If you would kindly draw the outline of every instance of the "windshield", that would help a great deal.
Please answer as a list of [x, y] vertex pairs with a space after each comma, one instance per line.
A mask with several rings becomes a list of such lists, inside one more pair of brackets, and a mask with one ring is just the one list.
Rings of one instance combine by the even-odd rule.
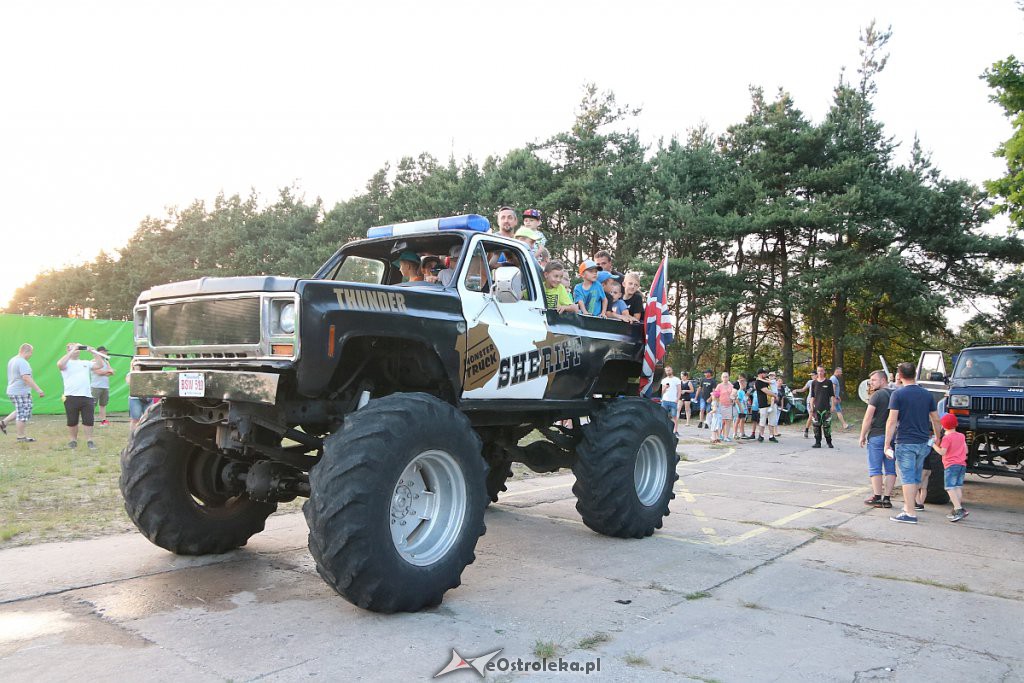
[[998, 348], [966, 350], [961, 353], [954, 371], [953, 379], [1024, 379], [1024, 346], [1014, 348]]

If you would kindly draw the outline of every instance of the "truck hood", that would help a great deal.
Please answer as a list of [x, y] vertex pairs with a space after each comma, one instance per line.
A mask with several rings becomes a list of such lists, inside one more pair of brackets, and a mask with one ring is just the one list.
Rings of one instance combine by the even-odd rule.
[[238, 277], [204, 277], [198, 279], [155, 286], [141, 293], [138, 302], [143, 303], [154, 300], [212, 294], [224, 294], [254, 292], [286, 292], [295, 291], [297, 278], [270, 276], [240, 276]]

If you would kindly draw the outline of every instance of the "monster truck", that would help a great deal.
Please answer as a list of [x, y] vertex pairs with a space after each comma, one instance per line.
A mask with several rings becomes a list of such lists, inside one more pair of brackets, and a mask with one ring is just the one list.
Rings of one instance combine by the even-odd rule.
[[[542, 273], [524, 244], [489, 233], [486, 218], [471, 215], [372, 228], [366, 238], [345, 245], [309, 279], [264, 276], [201, 279], [158, 286], [142, 293], [134, 310], [136, 351], [129, 379], [132, 396], [161, 398], [149, 408], [122, 454], [120, 486], [129, 516], [143, 534], [158, 546], [182, 555], [220, 553], [245, 545], [280, 503], [304, 496], [309, 549], [322, 578], [343, 597], [362, 608], [381, 612], [412, 611], [439, 604], [446, 590], [456, 587], [485, 529], [484, 510], [504, 489], [513, 461], [540, 473], [572, 468], [577, 509], [586, 525], [598, 533], [625, 538], [647, 537], [663, 524], [677, 475], [676, 439], [666, 414], [653, 402], [635, 397], [644, 344], [641, 325], [546, 309]], [[447, 266], [437, 282], [403, 280], [398, 260], [412, 255], [440, 255]], [[535, 429], [542, 438], [521, 444]]]

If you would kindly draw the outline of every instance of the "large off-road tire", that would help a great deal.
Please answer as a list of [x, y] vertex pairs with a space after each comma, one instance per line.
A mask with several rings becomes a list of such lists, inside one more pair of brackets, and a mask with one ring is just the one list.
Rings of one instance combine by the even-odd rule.
[[166, 421], [161, 418], [159, 407], [149, 409], [121, 454], [120, 488], [128, 515], [143, 534], [153, 543], [176, 554], [197, 555], [222, 553], [245, 545], [250, 537], [264, 529], [266, 518], [276, 510], [276, 504], [251, 501], [245, 494], [233, 495], [225, 491], [219, 475], [227, 460], [221, 456], [189, 443], [166, 428]]
[[576, 506], [585, 524], [598, 533], [623, 538], [644, 538], [662, 526], [664, 516], [669, 515], [669, 503], [674, 497], [673, 486], [678, 477], [676, 470], [678, 458], [672, 424], [664, 410], [651, 401], [639, 398], [618, 398], [594, 415], [590, 423], [584, 426], [573, 469], [577, 480], [572, 490], [577, 498]]
[[379, 612], [415, 611], [440, 604], [445, 591], [459, 586], [462, 572], [475, 558], [474, 547], [485, 530], [483, 518], [487, 500], [482, 443], [463, 414], [434, 396], [405, 392], [378, 399], [346, 417], [342, 429], [325, 439], [323, 457], [310, 474], [311, 495], [303, 508], [309, 528], [309, 548], [321, 576], [335, 591], [357, 606]]

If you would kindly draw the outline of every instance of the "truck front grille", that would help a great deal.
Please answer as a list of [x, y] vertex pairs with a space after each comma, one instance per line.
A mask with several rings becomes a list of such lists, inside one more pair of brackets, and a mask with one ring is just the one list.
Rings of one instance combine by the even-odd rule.
[[260, 343], [260, 317], [261, 303], [259, 298], [243, 298], [239, 299], [219, 299], [199, 300], [167, 304], [155, 304], [151, 306], [151, 326], [152, 344], [157, 347], [217, 346], [228, 345], [252, 345]]
[[1008, 414], [1015, 415], [1024, 415], [1024, 397], [972, 397], [971, 404], [971, 410], [986, 413]]

